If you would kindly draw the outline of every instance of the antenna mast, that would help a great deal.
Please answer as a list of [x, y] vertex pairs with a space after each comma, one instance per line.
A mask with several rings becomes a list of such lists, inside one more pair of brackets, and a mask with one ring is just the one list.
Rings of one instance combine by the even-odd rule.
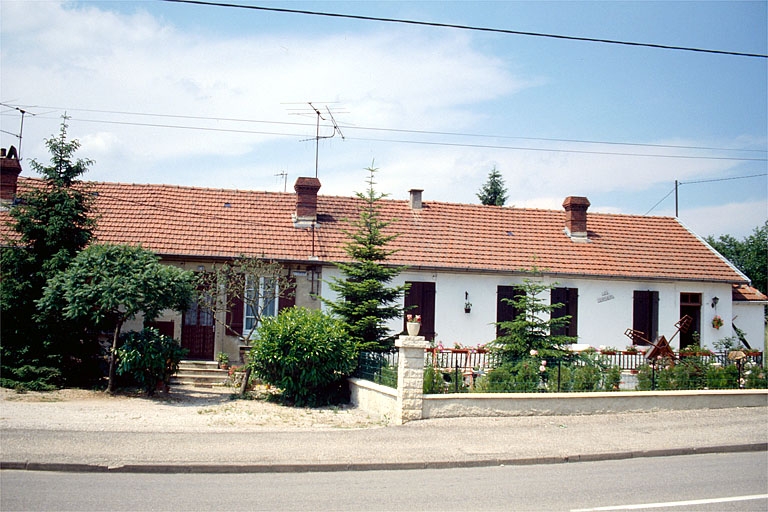
[[[326, 114], [322, 113], [320, 109], [314, 106], [312, 102], [307, 102], [312, 112], [303, 111], [305, 112], [296, 112], [295, 115], [312, 115], [316, 116], [316, 135], [314, 139], [316, 141], [315, 168], [315, 178], [318, 178], [319, 158], [319, 141], [322, 139], [329, 139], [334, 137], [338, 133], [344, 141], [345, 138], [329, 107], [326, 104], [325, 108], [328, 118], [324, 117]], [[333, 127], [333, 131], [331, 135], [321, 136], [319, 131], [321, 118], [324, 121], [330, 119]], [[304, 139], [301, 141], [307, 141], [312, 139]]]

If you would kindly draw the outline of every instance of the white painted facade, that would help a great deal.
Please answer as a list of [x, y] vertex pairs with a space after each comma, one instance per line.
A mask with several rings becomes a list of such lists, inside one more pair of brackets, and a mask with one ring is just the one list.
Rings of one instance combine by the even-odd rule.
[[744, 332], [748, 343], [752, 349], [764, 352], [766, 343], [766, 328], [764, 310], [764, 306], [767, 302], [757, 301], [733, 301], [733, 324]]
[[[733, 335], [730, 319], [735, 315], [731, 298], [731, 283], [721, 283], [645, 280], [579, 278], [563, 277], [553, 278], [545, 276], [541, 280], [547, 284], [578, 289], [578, 341], [597, 347], [601, 345], [622, 349], [632, 342], [623, 333], [633, 326], [633, 291], [638, 290], [658, 291], [659, 296], [658, 319], [658, 334], [670, 339], [676, 332], [675, 324], [680, 318], [680, 293], [696, 293], [702, 296], [700, 341], [702, 347], [712, 348], [715, 341]], [[527, 276], [520, 274], [480, 274], [434, 271], [404, 271], [393, 281], [392, 285], [400, 285], [408, 281], [435, 282], [435, 339], [448, 348], [457, 342], [468, 347], [487, 343], [495, 339], [497, 285], [520, 285]], [[327, 282], [334, 277], [343, 278], [336, 267], [323, 267], [323, 280]], [[402, 320], [391, 320], [389, 326], [394, 334], [402, 331]], [[715, 315], [721, 316], [726, 323], [719, 329], [712, 328], [712, 320]], [[335, 300], [335, 295], [325, 283], [322, 289], [323, 296]], [[470, 314], [464, 312], [465, 292], [472, 305]], [[680, 349], [677, 336], [670, 344], [676, 349]], [[712, 307], [713, 297], [718, 297], [717, 305]], [[757, 327], [749, 325], [750, 333]]]

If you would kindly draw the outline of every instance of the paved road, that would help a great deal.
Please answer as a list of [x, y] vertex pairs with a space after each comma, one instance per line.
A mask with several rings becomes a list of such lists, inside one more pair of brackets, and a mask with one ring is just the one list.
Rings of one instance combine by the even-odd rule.
[[23, 471], [5, 471], [2, 475], [3, 492], [0, 507], [3, 511], [28, 510], [130, 511], [201, 510], [221, 511], [252, 510], [352, 510], [367, 511], [390, 510], [455, 510], [459, 511], [532, 510], [562, 511], [595, 509], [645, 504], [647, 509], [660, 506], [661, 510], [726, 511], [768, 511], [768, 459], [764, 453], [741, 453], [652, 458], [553, 465], [446, 469], [432, 470], [267, 474], [260, 475], [182, 474], [165, 475], [137, 474], [96, 474]]

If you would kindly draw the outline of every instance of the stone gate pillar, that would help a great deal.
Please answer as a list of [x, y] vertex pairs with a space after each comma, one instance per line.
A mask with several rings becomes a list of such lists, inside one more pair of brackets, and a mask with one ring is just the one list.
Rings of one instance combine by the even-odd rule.
[[399, 349], [398, 360], [397, 406], [394, 421], [397, 425], [422, 418], [423, 386], [423, 378], [425, 354], [425, 350], [429, 345], [424, 336], [399, 336], [394, 345]]

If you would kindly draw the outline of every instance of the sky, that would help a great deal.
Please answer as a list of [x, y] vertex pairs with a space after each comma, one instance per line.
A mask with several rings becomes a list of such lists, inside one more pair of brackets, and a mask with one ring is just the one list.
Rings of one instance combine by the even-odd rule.
[[[424, 189], [423, 200], [473, 203], [493, 167], [501, 173], [508, 191], [507, 206], [560, 209], [566, 196], [588, 196], [593, 212], [675, 216], [675, 179], [680, 220], [701, 237], [728, 234], [743, 239], [768, 218], [768, 58], [752, 57], [422, 25], [159, 1], [0, 1], [0, 146], [20, 145], [24, 176], [35, 176], [28, 161], [49, 162], [45, 139], [56, 135], [66, 112], [69, 136], [81, 142], [77, 156], [95, 161], [83, 179], [290, 192], [298, 176], [319, 176], [323, 195], [349, 195], [366, 190], [367, 167], [376, 167], [376, 190], [394, 199], [406, 199], [411, 188]], [[427, 22], [764, 55], [768, 54], [768, 2], [419, 2], [293, 2], [229, 0], [234, 4]]]

